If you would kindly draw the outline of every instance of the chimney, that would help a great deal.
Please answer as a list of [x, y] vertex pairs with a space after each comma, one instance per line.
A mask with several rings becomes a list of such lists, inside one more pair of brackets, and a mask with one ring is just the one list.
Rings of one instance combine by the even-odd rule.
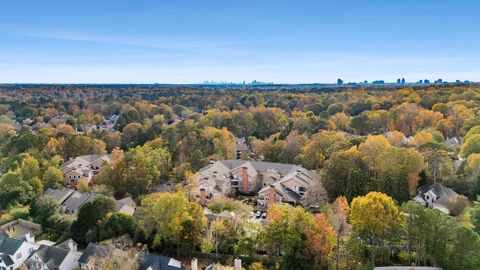
[[69, 239], [68, 242], [68, 249], [73, 252], [76, 252], [77, 250], [77, 244], [71, 239]]
[[234, 270], [242, 270], [242, 264], [241, 259], [238, 259], [238, 258], [234, 260]]
[[35, 243], [35, 236], [29, 232], [28, 231], [25, 235], [25, 238], [28, 243]]
[[206, 206], [206, 192], [205, 188], [201, 188], [200, 191], [200, 202], [199, 200], [200, 205], [205, 206]]
[[272, 184], [270, 184], [270, 188], [268, 190], [268, 197], [267, 206], [269, 206], [276, 203], [275, 197], [276, 191], [275, 186]]
[[191, 262], [191, 270], [198, 270], [198, 262], [196, 258], [193, 258]]
[[248, 168], [246, 167], [242, 167], [242, 189], [243, 193], [249, 193], [248, 173]]

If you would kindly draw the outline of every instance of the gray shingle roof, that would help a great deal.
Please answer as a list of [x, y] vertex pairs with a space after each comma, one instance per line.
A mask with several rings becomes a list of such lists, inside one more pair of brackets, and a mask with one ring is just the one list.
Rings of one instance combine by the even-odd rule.
[[84, 204], [94, 199], [97, 195], [98, 194], [90, 193], [84, 193], [82, 194], [78, 192], [74, 192], [62, 205], [65, 206], [65, 212], [69, 213], [73, 213], [77, 211]]
[[124, 256], [127, 254], [121, 254], [125, 252], [115, 248], [109, 246], [101, 245], [93, 243], [89, 243], [87, 247], [83, 252], [79, 259], [78, 258], [78, 262], [83, 264], [87, 264], [91, 257], [105, 258], [108, 257], [116, 255]]
[[306, 174], [310, 176], [311, 172], [302, 167], [297, 165], [291, 164], [278, 163], [259, 161], [255, 161], [233, 160], [222, 160], [221, 162], [230, 169], [232, 169], [242, 165], [243, 164], [248, 162], [252, 164], [252, 165], [256, 170], [261, 172], [266, 171], [270, 169], [274, 169], [283, 175], [300, 170]]
[[75, 191], [72, 189], [67, 188], [57, 189], [52, 189], [50, 188], [45, 191], [44, 195], [53, 197], [55, 200], [61, 204]]
[[41, 245], [37, 251], [34, 254], [41, 258], [41, 259], [44, 263], [49, 269], [57, 269], [62, 263], [67, 256], [69, 252], [69, 250], [53, 246]]
[[10, 255], [14, 255], [17, 250], [19, 249], [23, 242], [23, 241], [16, 239], [8, 237], [4, 237], [6, 238], [0, 238], [0, 253], [4, 253]]
[[458, 194], [454, 191], [451, 189], [446, 187], [440, 183], [435, 183], [435, 184], [424, 186], [420, 188], [420, 192], [422, 195], [427, 192], [431, 190], [437, 196], [437, 200], [434, 202], [437, 204], [443, 205], [447, 205], [450, 201], [454, 201], [457, 198]]
[[83, 264], [87, 264], [91, 256], [92, 257], [109, 257], [113, 252], [113, 250], [107, 246], [100, 245], [93, 243], [89, 243], [87, 247], [83, 252], [83, 253], [78, 260], [78, 262]]
[[5, 254], [1, 254], [0, 256], [0, 260], [3, 261], [3, 262], [7, 267], [11, 265], [13, 265], [13, 261], [9, 255]]
[[57, 243], [53, 246], [64, 249], [69, 249], [69, 242], [71, 241], [74, 246], [77, 246], [77, 243], [72, 239], [68, 239], [62, 242], [58, 243]]
[[152, 254], [148, 254], [145, 259], [141, 264], [139, 269], [141, 270], [145, 270], [149, 269], [149, 267], [154, 270], [175, 270], [184, 269], [181, 267], [177, 266], [181, 263], [169, 257]]

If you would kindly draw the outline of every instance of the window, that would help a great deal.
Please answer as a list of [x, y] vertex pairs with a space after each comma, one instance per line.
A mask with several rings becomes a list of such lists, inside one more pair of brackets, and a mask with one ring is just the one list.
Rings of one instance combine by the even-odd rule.
[[29, 249], [29, 253], [32, 253], [33, 251], [33, 247], [30, 247]]
[[16, 259], [20, 259], [22, 256], [21, 252], [20, 254], [19, 252], [16, 256]]

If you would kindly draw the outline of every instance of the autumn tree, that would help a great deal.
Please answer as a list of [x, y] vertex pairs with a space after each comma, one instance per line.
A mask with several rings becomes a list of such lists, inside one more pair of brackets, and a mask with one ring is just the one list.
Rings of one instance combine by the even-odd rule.
[[373, 247], [372, 259], [375, 263], [375, 249], [378, 247], [382, 247], [384, 242], [393, 241], [398, 235], [399, 229], [401, 229], [404, 223], [404, 218], [401, 211], [391, 197], [379, 192], [371, 192], [366, 195], [354, 198], [351, 204], [350, 222], [351, 222], [353, 231], [364, 241]]
[[[173, 252], [172, 246], [176, 246], [178, 252], [182, 251], [185, 252], [191, 251], [196, 246], [200, 244], [203, 235], [206, 228], [207, 222], [202, 209], [198, 203], [189, 201], [183, 191], [180, 190], [173, 193], [155, 193], [147, 196], [142, 200], [141, 207], [141, 214], [140, 227], [144, 230], [147, 237], [152, 240], [154, 248], [164, 247], [168, 251]], [[157, 214], [162, 212], [162, 216]]]
[[348, 138], [345, 133], [341, 132], [333, 131], [322, 131], [312, 136], [311, 140], [302, 148], [302, 152], [295, 159], [295, 161], [302, 164], [305, 168], [310, 169], [316, 169], [322, 166], [324, 161], [330, 157], [330, 156], [338, 151], [349, 147], [350, 144]]
[[285, 254], [281, 266], [282, 269], [308, 269], [309, 250], [307, 241], [309, 233], [308, 232], [313, 229], [314, 225], [313, 217], [300, 207], [295, 208], [285, 205], [273, 205], [269, 210], [267, 217], [268, 221], [267, 227], [263, 238], [263, 242], [267, 250], [271, 255], [279, 255], [281, 252]]
[[321, 213], [314, 216], [314, 225], [308, 235], [308, 245], [309, 249], [313, 256], [315, 265], [323, 265], [324, 267], [328, 267], [335, 245], [335, 232], [333, 226], [329, 222], [325, 214]]
[[336, 233], [336, 240], [335, 255], [336, 269], [338, 269], [340, 260], [341, 260], [340, 255], [341, 254], [340, 249], [340, 243], [341, 237], [348, 229], [348, 223], [347, 223], [350, 211], [350, 208], [347, 200], [345, 196], [341, 196], [336, 198], [332, 205], [330, 209], [331, 213], [329, 213], [331, 221]]
[[453, 126], [453, 132], [456, 137], [460, 136], [463, 128], [469, 121], [471, 121], [474, 116], [474, 115], [471, 110], [466, 107], [465, 105], [461, 104], [454, 104], [450, 109], [448, 119], [449, 119]]

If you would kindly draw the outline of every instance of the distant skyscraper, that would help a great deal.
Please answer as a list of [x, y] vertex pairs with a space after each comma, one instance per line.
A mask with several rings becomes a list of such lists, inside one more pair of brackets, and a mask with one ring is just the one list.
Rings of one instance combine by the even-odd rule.
[[373, 81], [372, 84], [377, 85], [384, 85], [385, 83], [385, 81], [383, 80], [375, 80], [377, 81]]
[[401, 84], [401, 79], [399, 77], [397, 80], [397, 84]]
[[343, 85], [343, 80], [339, 78], [338, 80], [337, 78], [337, 85]]
[[401, 84], [405, 84], [405, 78], [402, 78], [401, 83]]

